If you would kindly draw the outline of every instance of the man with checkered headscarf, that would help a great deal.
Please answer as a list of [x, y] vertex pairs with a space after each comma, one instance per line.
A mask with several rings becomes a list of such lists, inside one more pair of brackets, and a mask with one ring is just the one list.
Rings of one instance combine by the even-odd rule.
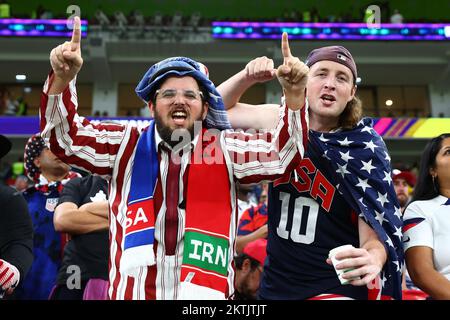
[[25, 146], [24, 159], [25, 173], [35, 184], [24, 191], [23, 194], [28, 204], [29, 211], [33, 224], [34, 233], [33, 246], [34, 262], [27, 276], [17, 290], [16, 295], [18, 299], [46, 300], [55, 284], [57, 272], [61, 262], [61, 252], [66, 242], [66, 235], [55, 231], [53, 223], [53, 213], [64, 184], [71, 179], [79, 175], [70, 171], [70, 167], [53, 154], [49, 149], [40, 135], [36, 134], [29, 138]]
[[[110, 276], [109, 299], [225, 299], [234, 292], [234, 269], [232, 263], [237, 220], [235, 182], [254, 183], [279, 176], [300, 160], [307, 128], [305, 117], [304, 99], [297, 98], [304, 92], [296, 86], [302, 73], [296, 65], [284, 66], [283, 84], [288, 102], [283, 107], [276, 130], [259, 135], [225, 130], [230, 127], [221, 97], [208, 75], [206, 67], [194, 60], [186, 57], [173, 57], [160, 61], [149, 68], [136, 88], [136, 94], [149, 105], [154, 120], [147, 127], [141, 128], [129, 123], [125, 125], [111, 124], [93, 124], [78, 114], [75, 78], [82, 66], [80, 24], [79, 19], [75, 18], [72, 40], [55, 48], [49, 56], [53, 70], [44, 86], [41, 109], [41, 133], [57, 156], [74, 166], [81, 167], [110, 179], [109, 195], [110, 213]], [[288, 52], [287, 37], [282, 43]], [[289, 56], [286, 60], [296, 60]]]

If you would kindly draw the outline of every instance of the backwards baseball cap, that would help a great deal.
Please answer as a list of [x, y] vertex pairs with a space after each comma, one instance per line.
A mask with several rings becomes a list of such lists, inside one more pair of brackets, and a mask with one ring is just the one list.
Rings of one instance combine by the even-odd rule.
[[186, 57], [173, 57], [161, 61], [153, 65], [145, 74], [135, 89], [137, 95], [146, 102], [150, 101], [161, 84], [163, 80], [170, 76], [182, 77], [185, 76], [190, 76], [197, 80], [208, 92], [203, 92], [206, 100], [209, 104], [207, 115], [205, 120], [207, 128], [227, 129], [231, 128], [222, 99], [214, 84], [208, 77], [208, 69], [202, 64]]
[[345, 47], [341, 46], [327, 46], [316, 49], [312, 50], [309, 54], [305, 62], [308, 67], [310, 67], [317, 62], [325, 60], [333, 61], [341, 64], [349, 68], [353, 75], [355, 82], [357, 78], [357, 70], [356, 65], [353, 58], [351, 54]]
[[1, 158], [7, 154], [10, 150], [12, 146], [12, 145], [9, 139], [2, 135], [0, 135], [0, 158]]
[[410, 187], [414, 187], [416, 183], [416, 177], [412, 172], [408, 171], [401, 171], [397, 169], [394, 169], [392, 172], [392, 178], [394, 181], [398, 179], [402, 179], [406, 181]]
[[261, 265], [262, 266], [264, 266], [264, 262], [267, 255], [266, 247], [267, 245], [267, 240], [261, 238], [250, 242], [244, 247], [243, 252], [244, 253], [254, 259], [258, 261]]
[[34, 134], [36, 135], [31, 136], [27, 142], [25, 146], [24, 159], [25, 174], [32, 180], [36, 182], [39, 181], [39, 177], [41, 173], [40, 169], [34, 164], [34, 159], [38, 157], [45, 148], [47, 148], [43, 138], [38, 134]]

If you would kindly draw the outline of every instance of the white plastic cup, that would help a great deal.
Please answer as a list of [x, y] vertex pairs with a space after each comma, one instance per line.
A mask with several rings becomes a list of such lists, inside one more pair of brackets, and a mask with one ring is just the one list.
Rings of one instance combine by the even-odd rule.
[[335, 269], [337, 275], [342, 285], [346, 285], [350, 283], [350, 281], [355, 280], [361, 278], [359, 276], [354, 278], [348, 279], [346, 279], [342, 278], [342, 275], [347, 272], [354, 270], [354, 268], [340, 269], [336, 269], [336, 265], [345, 261], [349, 259], [343, 259], [339, 260], [335, 258], [336, 254], [342, 251], [347, 250], [351, 248], [355, 248], [352, 245], [348, 244], [349, 245], [345, 245], [337, 247], [329, 251], [329, 258], [330, 258]]

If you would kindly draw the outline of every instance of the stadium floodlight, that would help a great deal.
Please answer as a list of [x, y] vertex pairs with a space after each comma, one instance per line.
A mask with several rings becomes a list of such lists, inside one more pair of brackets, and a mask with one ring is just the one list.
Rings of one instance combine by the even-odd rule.
[[145, 18], [141, 11], [137, 10], [134, 10], [131, 16], [133, 23], [137, 30], [137, 37], [141, 39], [145, 37], [146, 33], [146, 23]]
[[161, 41], [165, 38], [166, 34], [166, 31], [164, 27], [164, 19], [162, 14], [158, 11], [156, 11], [152, 19], [153, 31], [153, 36], [159, 40], [160, 41]]
[[116, 11], [114, 14], [115, 20], [117, 25], [122, 28], [126, 27], [128, 25], [128, 21], [126, 17], [122, 11]]
[[175, 40], [176, 41], [180, 41], [182, 38], [182, 31], [183, 33], [182, 26], [182, 21], [183, 17], [181, 13], [181, 12], [178, 11], [173, 15], [172, 20], [170, 26], [172, 35]]
[[193, 12], [191, 16], [189, 22], [189, 26], [191, 26], [192, 27], [193, 31], [197, 32], [201, 17], [201, 14], [198, 12]]
[[140, 27], [144, 27], [145, 25], [145, 19], [143, 15], [140, 11], [135, 11], [133, 15], [134, 21], [136, 26]]
[[156, 11], [153, 18], [153, 25], [156, 26], [162, 26], [163, 24], [163, 17], [161, 13], [162, 12]]
[[100, 26], [105, 27], [109, 27], [110, 25], [110, 21], [109, 19], [103, 11], [99, 10], [97, 10], [95, 14], [95, 16], [98, 21], [100, 25]]
[[171, 24], [172, 27], [181, 27], [182, 25], [182, 16], [181, 12], [177, 11], [173, 16]]
[[123, 38], [127, 36], [127, 31], [128, 21], [126, 17], [122, 11], [116, 11], [114, 14], [115, 22], [118, 28], [119, 36], [119, 37]]

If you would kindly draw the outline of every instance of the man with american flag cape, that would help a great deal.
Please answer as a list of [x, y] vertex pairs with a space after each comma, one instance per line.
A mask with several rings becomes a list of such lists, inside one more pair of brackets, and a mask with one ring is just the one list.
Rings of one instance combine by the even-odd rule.
[[[294, 171], [277, 180], [270, 188], [267, 257], [264, 268], [259, 297], [265, 299], [401, 299], [401, 272], [404, 262], [402, 246], [401, 215], [391, 177], [390, 158], [382, 138], [375, 132], [369, 119], [361, 119], [362, 110], [361, 101], [355, 96], [356, 90], [357, 69], [353, 57], [347, 49], [341, 46], [332, 46], [314, 49], [304, 63], [310, 68], [306, 86], [306, 95], [309, 108], [309, 141], [304, 159]], [[253, 60], [247, 64], [246, 68], [222, 84], [218, 89], [222, 93], [232, 127], [253, 128], [273, 128], [278, 112], [278, 105], [268, 105], [262, 108], [238, 102], [241, 96], [252, 84], [269, 81], [274, 78], [273, 61], [264, 56]], [[337, 265], [338, 269], [354, 269], [344, 274], [344, 279], [350, 279], [350, 285], [341, 285], [328, 257], [330, 249], [350, 243], [354, 247], [343, 251], [336, 256], [342, 262]], [[267, 110], [273, 110], [272, 116]]]

